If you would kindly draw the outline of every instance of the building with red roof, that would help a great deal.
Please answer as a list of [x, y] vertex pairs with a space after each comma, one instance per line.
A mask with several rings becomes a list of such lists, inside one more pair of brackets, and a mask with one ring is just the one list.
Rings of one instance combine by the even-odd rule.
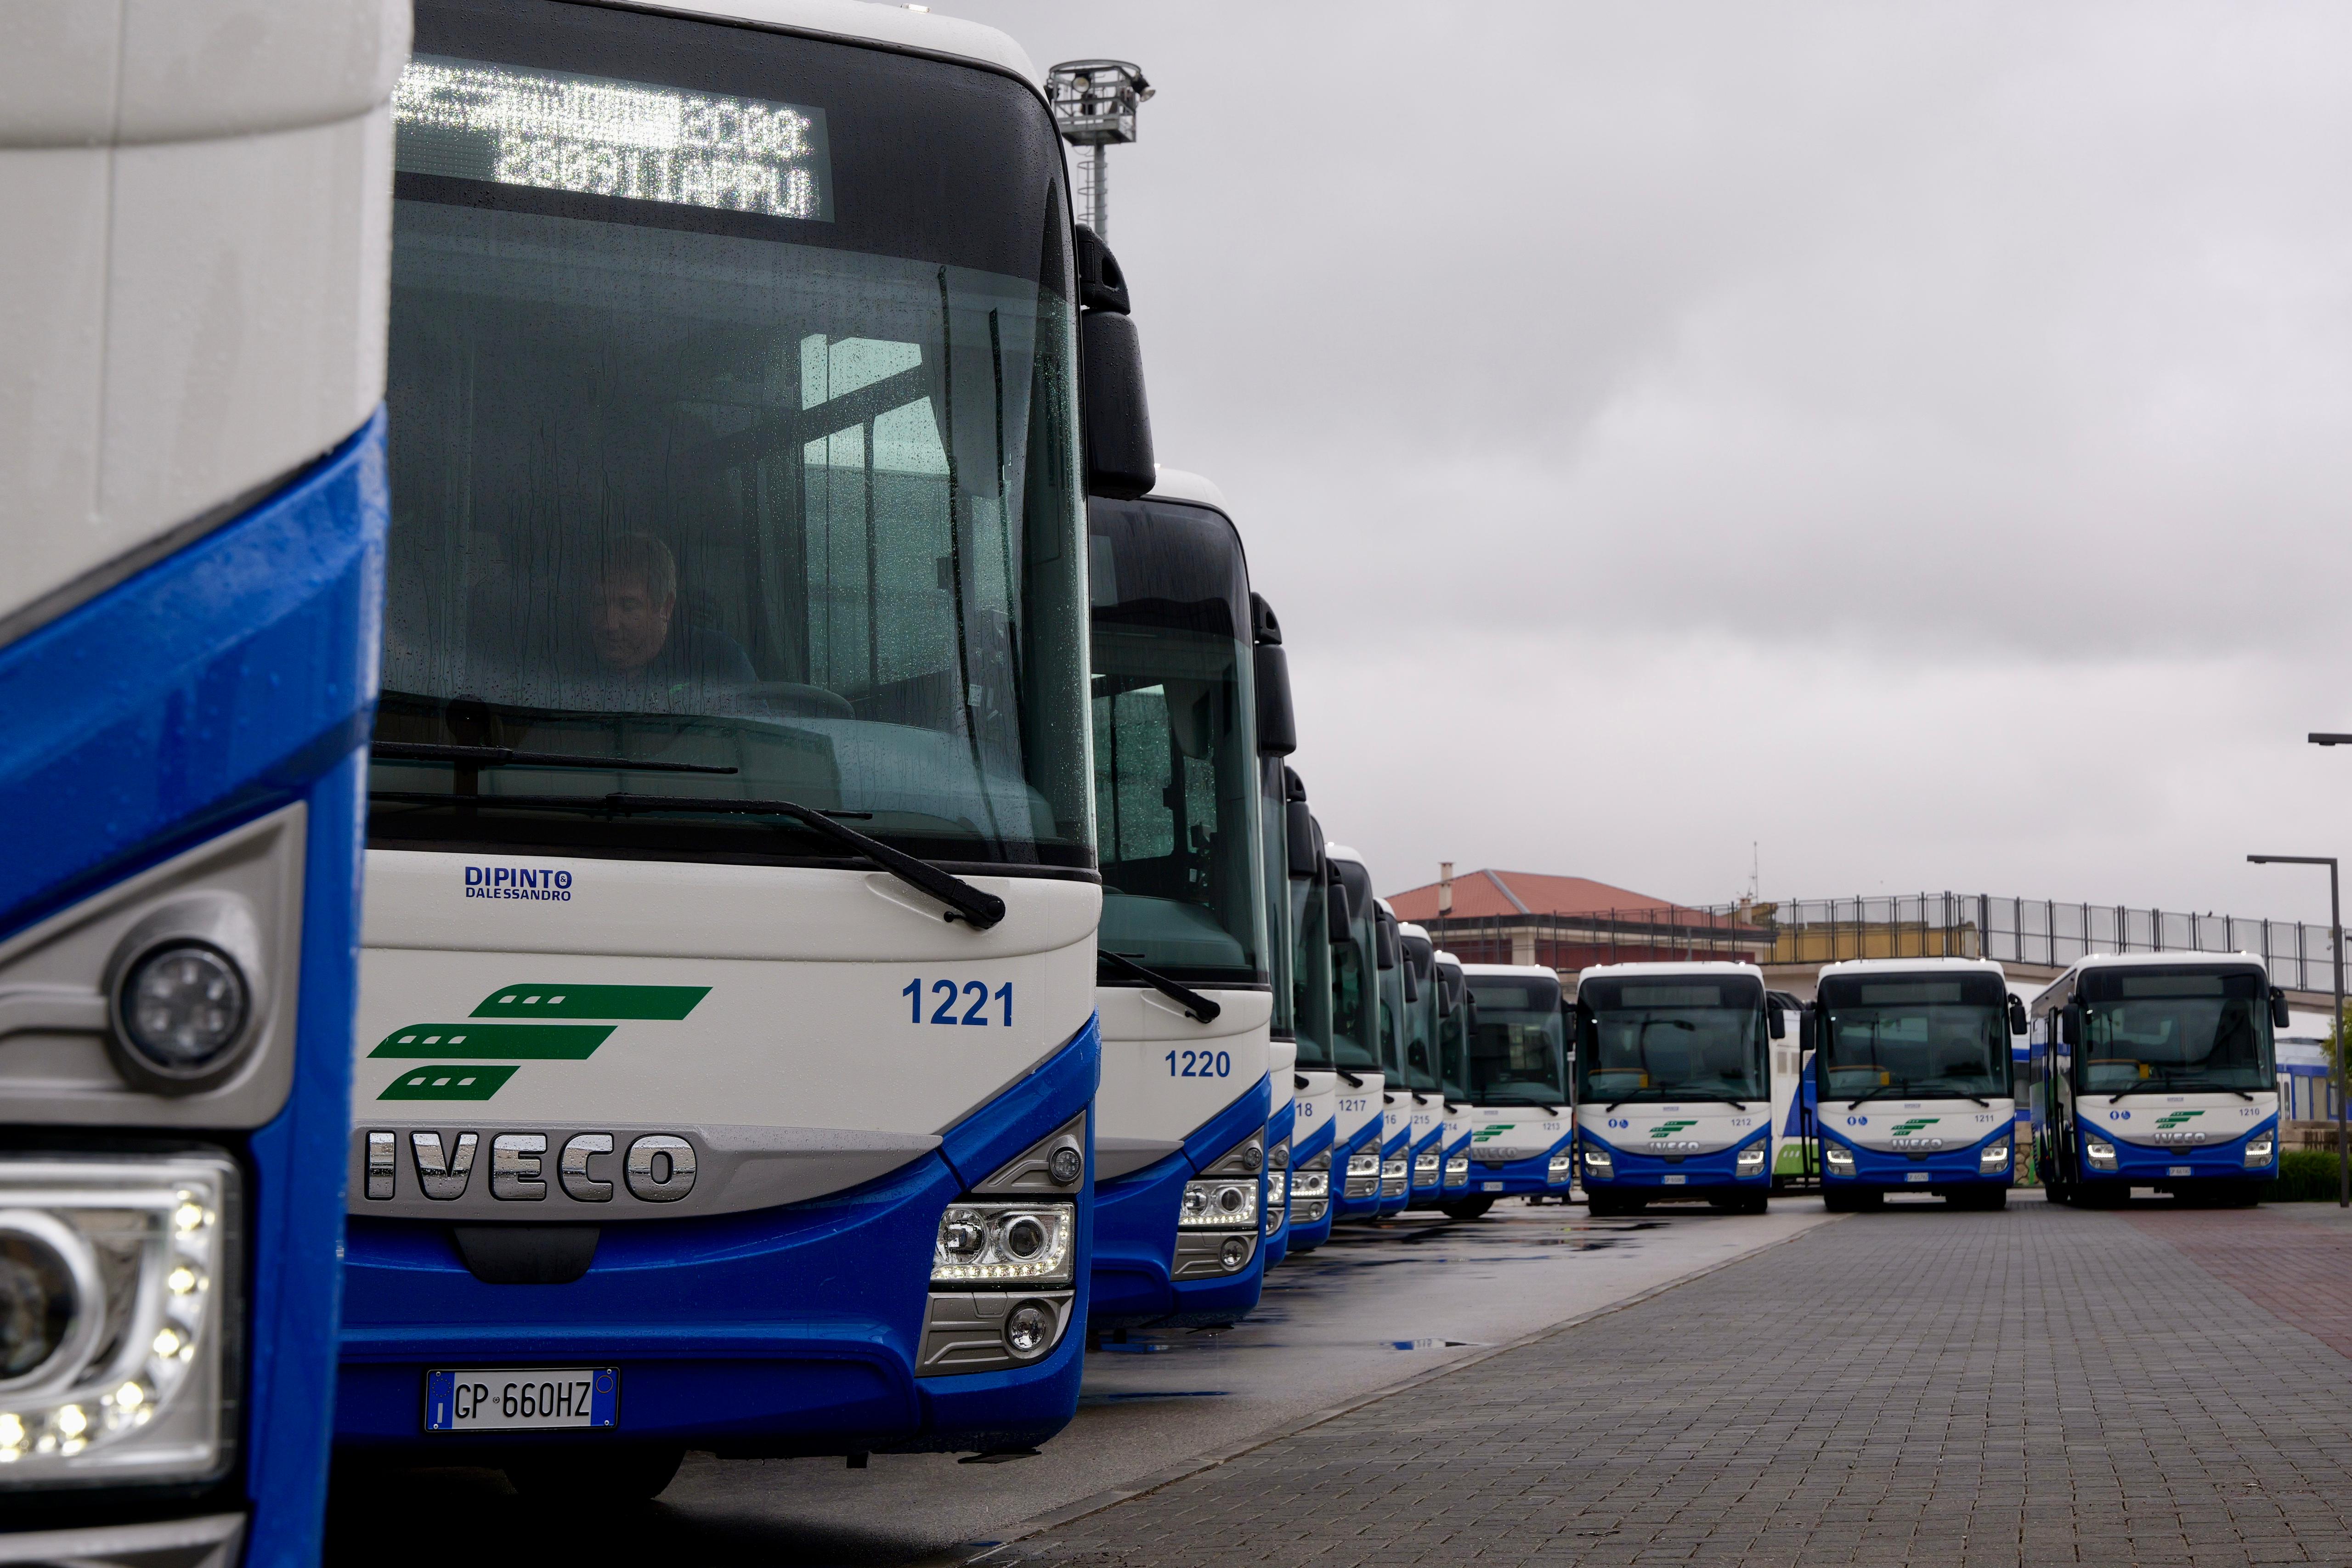
[[1399, 919], [1427, 927], [1437, 945], [1470, 963], [1540, 964], [1567, 973], [1604, 963], [1701, 958], [1767, 960], [1775, 938], [1770, 928], [1748, 922], [1743, 906], [1694, 907], [1582, 877], [1485, 869], [1453, 876], [1450, 863], [1438, 882], [1386, 895]]

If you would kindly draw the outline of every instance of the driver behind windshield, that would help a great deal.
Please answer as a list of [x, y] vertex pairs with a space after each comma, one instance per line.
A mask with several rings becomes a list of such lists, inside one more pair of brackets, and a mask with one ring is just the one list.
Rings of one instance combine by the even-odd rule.
[[750, 685], [757, 677], [743, 649], [722, 632], [678, 618], [677, 571], [674, 556], [662, 540], [642, 532], [619, 535], [606, 542], [592, 577], [585, 604], [585, 631], [593, 663], [593, 680], [608, 699], [603, 706], [622, 709], [667, 706], [690, 693], [716, 686]]

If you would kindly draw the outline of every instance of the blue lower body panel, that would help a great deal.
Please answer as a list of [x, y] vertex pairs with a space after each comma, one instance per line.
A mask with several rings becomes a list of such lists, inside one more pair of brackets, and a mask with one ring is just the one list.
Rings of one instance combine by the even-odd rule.
[[1855, 1164], [1851, 1177], [1835, 1173], [1825, 1157], [1822, 1160], [1823, 1187], [1849, 1187], [1858, 1190], [1945, 1192], [1957, 1189], [1988, 1190], [2012, 1186], [2013, 1156], [1986, 1172], [1981, 1156], [1987, 1145], [2011, 1141], [2014, 1125], [2008, 1125], [1965, 1147], [1931, 1151], [1915, 1158], [1903, 1153], [1864, 1149], [1823, 1130], [1821, 1134], [1824, 1148], [1838, 1147], [1850, 1154]]
[[1565, 1178], [1556, 1183], [1549, 1178], [1549, 1160], [1569, 1148], [1572, 1134], [1542, 1154], [1513, 1161], [1485, 1165], [1473, 1156], [1468, 1185], [1473, 1196], [1505, 1197], [1566, 1191], [1570, 1184]]
[[[446, 1226], [428, 1221], [353, 1218], [348, 1244], [335, 1437], [345, 1444], [421, 1446], [438, 1453], [614, 1439], [770, 1454], [1028, 1448], [1055, 1434], [1075, 1414], [1084, 1340], [1074, 1328], [1038, 1363], [1006, 1370], [919, 1378], [915, 1375], [940, 1217], [969, 1186], [1087, 1106], [1099, 1072], [1099, 1035], [1092, 1022], [1044, 1064], [947, 1134], [942, 1147], [885, 1176], [837, 1195], [768, 1210], [604, 1227], [592, 1267], [577, 1281], [558, 1285], [484, 1284], [465, 1267]], [[615, 1432], [423, 1434], [424, 1376], [433, 1368], [612, 1364], [621, 1373]], [[1085, 1319], [1093, 1202], [1079, 1189], [1074, 1324]]]
[[1234, 1322], [1255, 1306], [1262, 1288], [1265, 1257], [1262, 1235], [1254, 1238], [1250, 1260], [1234, 1273], [1211, 1279], [1177, 1281], [1171, 1276], [1183, 1185], [1265, 1125], [1269, 1094], [1263, 1080], [1187, 1138], [1184, 1148], [1133, 1174], [1099, 1185], [1096, 1194], [1096, 1242], [1087, 1322], [1090, 1330], [1156, 1326], [1198, 1326]]
[[1379, 1176], [1374, 1175], [1370, 1193], [1360, 1197], [1348, 1197], [1347, 1162], [1365, 1152], [1380, 1153], [1382, 1123], [1377, 1116], [1360, 1128], [1349, 1139], [1335, 1147], [1332, 1167], [1333, 1214], [1335, 1220], [1352, 1220], [1376, 1218], [1381, 1210]]
[[[1301, 1204], [1294, 1197], [1287, 1247], [1289, 1254], [1303, 1253], [1324, 1244], [1329, 1239], [1336, 1206], [1327, 1195], [1320, 1216], [1311, 1219], [1301, 1219]], [[1293, 1151], [1293, 1169], [1296, 1173], [1307, 1159], [1333, 1150], [1335, 1130], [1331, 1118], [1325, 1116], [1313, 1134]], [[1335, 1194], [1343, 1176], [1331, 1178], [1328, 1191]], [[1344, 1157], [1335, 1157], [1335, 1165], [1344, 1167]]]
[[[2278, 1176], [2277, 1119], [2273, 1117], [2226, 1142], [2196, 1147], [2158, 1146], [2128, 1142], [2105, 1126], [2088, 1129], [2090, 1134], [2115, 1146], [2117, 1168], [2112, 1172], [2097, 1171], [2078, 1155], [2081, 1184], [2085, 1186], [2150, 1186], [2169, 1190], [2189, 1190], [2273, 1180]], [[2271, 1139], [2272, 1152], [2265, 1163], [2250, 1167], [2244, 1163], [2244, 1145], [2250, 1139], [2264, 1136]]]
[[[1269, 1195], [1265, 1216], [1263, 1268], [1270, 1269], [1279, 1264], [1286, 1254], [1289, 1239], [1286, 1199], [1278, 1215]], [[1286, 1102], [1267, 1119], [1266, 1145], [1270, 1152], [1288, 1141], [1293, 1135], [1296, 1113], [1295, 1100]], [[1286, 1193], [1289, 1185], [1286, 1176]]]
[[[236, 828], [299, 802], [306, 812], [291, 1086], [287, 1101], [263, 1126], [188, 1137], [229, 1151], [245, 1164], [243, 1343], [234, 1348], [236, 1465], [225, 1479], [164, 1499], [93, 1484], [53, 1493], [39, 1525], [62, 1531], [111, 1526], [131, 1518], [245, 1514], [245, 1568], [292, 1568], [319, 1562], [329, 1447], [320, 1392], [333, 1374], [343, 1218], [341, 1175], [348, 1134], [365, 738], [376, 692], [387, 497], [382, 413], [253, 507], [0, 647], [0, 937], [10, 935]], [[81, 1140], [71, 1126], [41, 1127], [44, 1145], [70, 1148]]]
[[1727, 1197], [1737, 1194], [1769, 1194], [1770, 1182], [1769, 1157], [1749, 1177], [1737, 1175], [1737, 1156], [1739, 1150], [1764, 1141], [1769, 1147], [1769, 1128], [1739, 1145], [1712, 1153], [1690, 1155], [1675, 1161], [1602, 1143], [1587, 1131], [1580, 1136], [1610, 1151], [1613, 1171], [1610, 1176], [1597, 1176], [1588, 1164], [1582, 1175], [1588, 1193], [1619, 1193], [1648, 1198], [1669, 1198], [1678, 1197]]

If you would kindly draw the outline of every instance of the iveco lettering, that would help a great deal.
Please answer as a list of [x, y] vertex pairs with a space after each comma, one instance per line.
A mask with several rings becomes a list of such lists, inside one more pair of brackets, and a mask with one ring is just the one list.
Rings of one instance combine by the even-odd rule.
[[375, 689], [385, 527], [383, 382], [391, 98], [410, 36], [404, 2], [310, 0], [301, 7], [16, 5], [0, 28], [0, 1563], [217, 1568], [320, 1560], [354, 998], [362, 737]]
[[391, 361], [393, 519], [373, 763], [337, 1440], [355, 1456], [502, 1468], [523, 1490], [650, 1496], [693, 1447], [729, 1456], [1027, 1449], [1072, 1416], [1093, 1258], [1097, 880], [1088, 723], [1086, 495], [1139, 496], [1154, 480], [1125, 284], [1108, 250], [1071, 219], [1060, 141], [1030, 62], [1001, 34], [901, 8], [794, 6], [426, 0], [397, 95]]

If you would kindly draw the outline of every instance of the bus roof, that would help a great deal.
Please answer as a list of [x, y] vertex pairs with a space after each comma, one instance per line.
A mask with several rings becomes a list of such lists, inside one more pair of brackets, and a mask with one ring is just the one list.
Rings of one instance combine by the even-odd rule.
[[1042, 91], [1042, 78], [1024, 49], [1009, 36], [986, 25], [866, 0], [663, 0], [657, 5], [618, 0], [628, 8], [692, 16], [745, 23], [970, 61], [1016, 75]]
[[1461, 966], [1466, 977], [1543, 977], [1556, 980], [1559, 978], [1558, 971], [1542, 966], [1466, 964]]
[[2033, 998], [2029, 1009], [2036, 1017], [2071, 998], [2078, 977], [2090, 970], [2119, 968], [2174, 968], [2204, 967], [2256, 969], [2269, 980], [2267, 967], [2262, 958], [2248, 953], [2175, 953], [2095, 954], [2077, 960]]
[[1326, 859], [1348, 861], [1360, 866], [1367, 863], [1361, 854], [1348, 846], [1327, 841], [1325, 852]]
[[1600, 978], [1685, 975], [1735, 975], [1762, 980], [1761, 969], [1755, 964], [1718, 960], [1690, 960], [1681, 961], [1632, 963], [1590, 967], [1581, 971], [1580, 981]]
[[1987, 974], [2006, 983], [2006, 973], [1998, 963], [1990, 960], [1956, 957], [1924, 957], [1908, 959], [1885, 958], [1845, 960], [1822, 966], [1816, 979], [1834, 977], [1968, 973]]
[[1204, 476], [1190, 471], [1158, 465], [1155, 485], [1149, 498], [1171, 500], [1210, 507], [1230, 517], [1231, 510], [1220, 487]]

